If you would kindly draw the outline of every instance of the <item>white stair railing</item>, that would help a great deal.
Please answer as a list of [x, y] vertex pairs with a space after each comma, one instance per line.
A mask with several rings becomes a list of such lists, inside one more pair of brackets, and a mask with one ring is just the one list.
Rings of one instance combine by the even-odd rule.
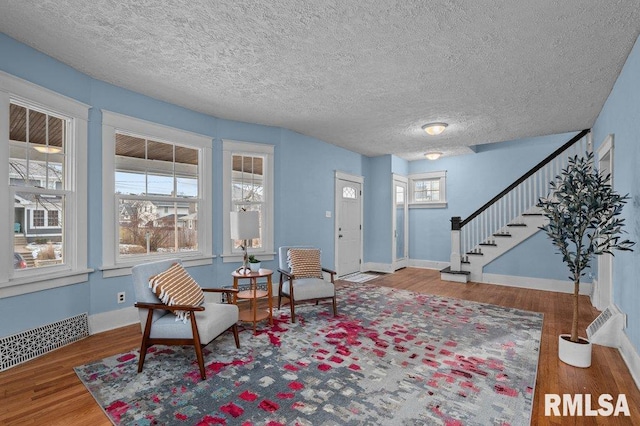
[[535, 207], [539, 198], [548, 195], [549, 185], [567, 164], [569, 157], [583, 154], [588, 150], [592, 150], [590, 130], [584, 130], [577, 135], [517, 180], [494, 198], [464, 220], [459, 217], [452, 217], [452, 238], [451, 271], [460, 271], [460, 265], [467, 257], [467, 253], [479, 252], [481, 243], [492, 244], [497, 239], [496, 234], [507, 233], [507, 224], [517, 224], [516, 220], [524, 214], [535, 212]]

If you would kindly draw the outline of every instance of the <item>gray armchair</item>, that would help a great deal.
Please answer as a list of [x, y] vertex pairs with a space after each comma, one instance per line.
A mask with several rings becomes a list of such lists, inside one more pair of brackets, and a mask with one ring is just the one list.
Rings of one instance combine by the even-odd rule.
[[315, 302], [317, 305], [320, 300], [332, 299], [333, 315], [337, 316], [337, 311], [334, 279], [336, 272], [318, 265], [323, 278], [317, 277], [309, 277], [303, 278], [297, 277], [288, 264], [288, 253], [289, 249], [314, 249], [313, 247], [305, 246], [286, 246], [279, 248], [279, 270], [280, 275], [278, 295], [278, 309], [280, 309], [283, 296], [288, 298], [291, 311], [291, 322], [295, 323], [296, 319], [295, 312], [295, 304], [305, 302]]
[[[136, 300], [135, 306], [138, 310], [143, 335], [138, 366], [138, 372], [142, 371], [146, 354], [148, 348], [155, 344], [170, 345], [194, 345], [202, 380], [206, 378], [202, 348], [221, 334], [230, 329], [234, 335], [236, 347], [240, 347], [237, 325], [239, 312], [237, 306], [232, 303], [233, 295], [237, 290], [229, 289], [211, 289], [203, 288], [205, 295], [205, 303], [199, 306], [187, 306], [179, 305], [169, 306], [161, 302], [156, 295], [149, 287], [149, 278], [167, 270], [171, 266], [176, 263], [181, 263], [180, 259], [171, 259], [137, 265], [132, 268], [132, 275]], [[227, 303], [207, 303], [207, 293], [227, 293]], [[177, 321], [172, 311], [190, 311], [190, 317], [187, 322]]]

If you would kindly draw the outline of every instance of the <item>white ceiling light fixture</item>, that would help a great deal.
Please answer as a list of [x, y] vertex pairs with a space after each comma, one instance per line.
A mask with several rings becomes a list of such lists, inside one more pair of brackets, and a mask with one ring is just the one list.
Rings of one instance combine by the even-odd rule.
[[56, 154], [61, 152], [62, 148], [49, 145], [36, 145], [32, 147], [37, 151], [41, 153], [50, 154]]
[[422, 126], [422, 129], [428, 134], [432, 136], [441, 135], [439, 134], [443, 133], [448, 126], [448, 124], [443, 122], [437, 122], [433, 123], [429, 123]]
[[425, 157], [429, 160], [435, 160], [439, 159], [442, 155], [442, 153], [440, 152], [429, 152], [425, 154]]

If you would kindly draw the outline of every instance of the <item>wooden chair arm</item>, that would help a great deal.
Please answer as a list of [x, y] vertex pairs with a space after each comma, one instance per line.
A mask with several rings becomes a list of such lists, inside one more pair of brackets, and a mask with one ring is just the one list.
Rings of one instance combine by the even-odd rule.
[[336, 273], [336, 272], [327, 268], [323, 267], [322, 266], [322, 271], [326, 272], [332, 275], [335, 275]]
[[230, 293], [228, 294], [234, 293], [238, 293], [239, 289], [227, 288], [203, 288], [201, 289], [205, 292], [218, 293]]
[[278, 272], [283, 275], [285, 275], [288, 279], [292, 280], [296, 278], [295, 277], [294, 274], [291, 273], [282, 269], [278, 268]]
[[151, 303], [137, 302], [133, 305], [138, 308], [148, 309], [150, 310], [159, 309], [173, 311], [178, 311], [176, 310], [185, 311], [204, 311], [206, 307], [202, 306], [180, 305], [176, 305], [170, 306], [160, 303]]

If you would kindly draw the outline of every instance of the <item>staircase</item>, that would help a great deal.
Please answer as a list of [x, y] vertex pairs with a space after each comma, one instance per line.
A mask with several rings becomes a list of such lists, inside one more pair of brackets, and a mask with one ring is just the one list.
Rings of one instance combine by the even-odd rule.
[[547, 220], [536, 206], [538, 199], [547, 195], [550, 183], [566, 165], [569, 157], [582, 154], [591, 147], [589, 130], [584, 130], [559, 148], [463, 221], [460, 217], [452, 217], [451, 222], [451, 249], [450, 266], [441, 271], [441, 279], [445, 281], [464, 282], [483, 282], [483, 268], [489, 263], [534, 235]]
[[504, 227], [498, 230], [482, 242], [461, 256], [461, 267], [460, 271], [451, 272], [451, 268], [447, 267], [441, 271], [441, 279], [446, 281], [465, 282], [471, 281], [476, 282], [482, 282], [482, 274], [484, 266], [490, 263], [506, 252], [515, 247], [539, 231], [539, 227], [545, 224], [547, 219], [533, 207], [529, 212], [524, 213], [513, 220]]
[[15, 233], [14, 236], [14, 251], [22, 255], [27, 264], [27, 267], [30, 268], [35, 267], [34, 259], [31, 251], [26, 248], [28, 242], [26, 238], [23, 234], [19, 234]]

